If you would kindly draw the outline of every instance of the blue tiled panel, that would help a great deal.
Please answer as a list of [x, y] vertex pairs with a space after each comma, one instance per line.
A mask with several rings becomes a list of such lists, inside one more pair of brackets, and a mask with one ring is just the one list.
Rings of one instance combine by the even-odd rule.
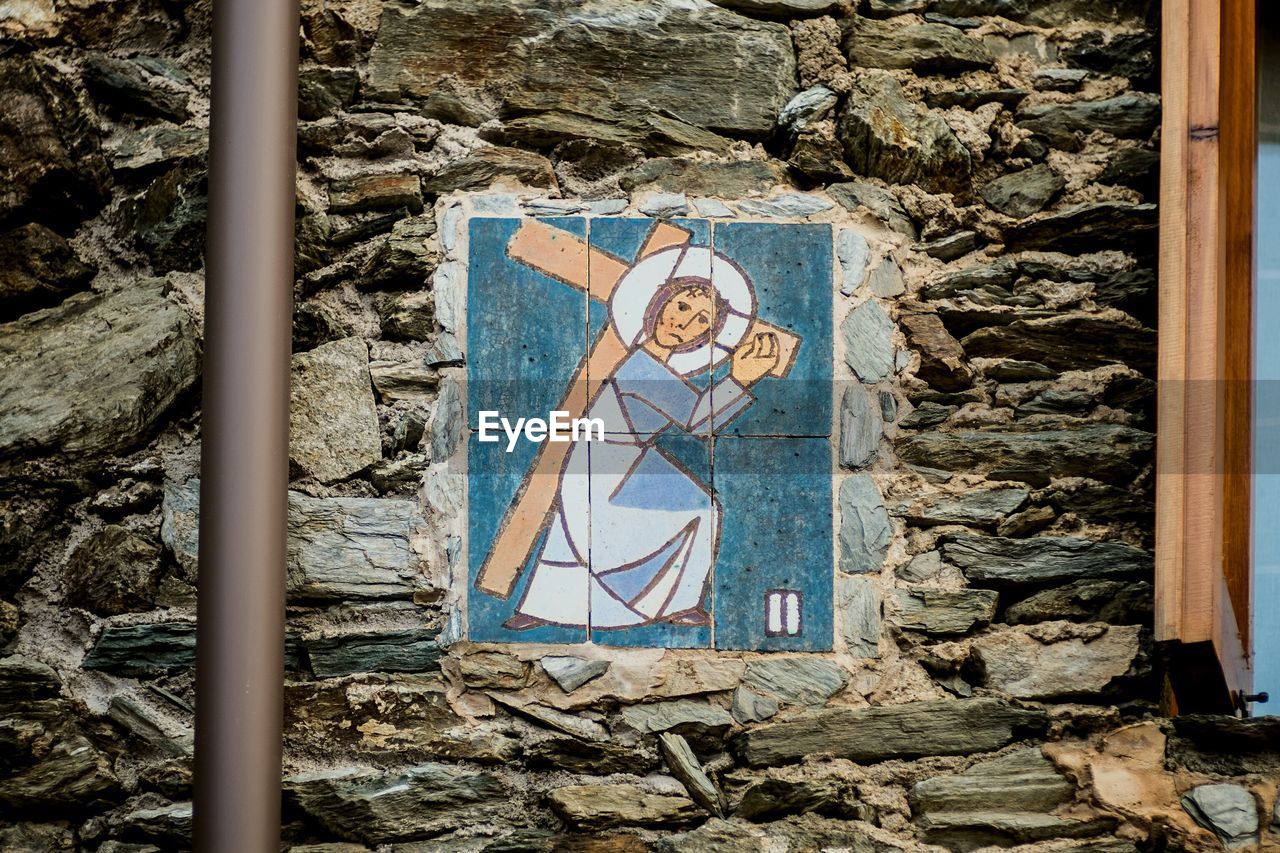
[[832, 238], [829, 224], [717, 223], [712, 241], [716, 252], [726, 256], [741, 268], [755, 288], [758, 318], [798, 334], [802, 339], [791, 370], [785, 378], [766, 377], [751, 389], [758, 402], [718, 432], [737, 435], [827, 436], [831, 434], [832, 344]]
[[[533, 574], [532, 565], [541, 551], [541, 541], [533, 546], [512, 595], [505, 600], [478, 590], [475, 585], [480, 570], [498, 533], [503, 520], [531, 466], [539, 445], [521, 439], [512, 452], [507, 453], [505, 440], [498, 443], [480, 443], [473, 433], [468, 450], [468, 589], [468, 631], [470, 639], [479, 642], [518, 642], [581, 643], [587, 640], [587, 627], [570, 628], [548, 625], [521, 631], [508, 630], [502, 626], [515, 612], [523, 598]], [[587, 605], [585, 586], [581, 594], [583, 610]]]
[[[832, 601], [833, 579], [832, 546], [831, 449], [826, 438], [779, 438], [715, 437], [714, 442], [714, 485], [724, 512], [715, 575], [715, 648], [725, 649], [828, 651], [832, 646]], [[793, 590], [802, 593], [802, 633], [798, 636], [765, 636], [765, 599], [769, 590]]]
[[[514, 423], [517, 417], [544, 417], [557, 407], [585, 351], [586, 294], [508, 257], [506, 249], [522, 220], [509, 218], [474, 218], [470, 221], [467, 302], [468, 407], [470, 427], [476, 429], [480, 410], [499, 411]], [[541, 220], [585, 239], [587, 223], [582, 217], [560, 217]]]

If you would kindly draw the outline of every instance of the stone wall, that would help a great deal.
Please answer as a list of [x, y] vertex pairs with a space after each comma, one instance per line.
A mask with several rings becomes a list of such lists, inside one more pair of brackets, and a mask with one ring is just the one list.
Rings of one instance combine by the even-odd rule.
[[[969, 850], [988, 845], [1047, 851], [1157, 851], [1279, 846], [1280, 732], [1272, 721], [1160, 716], [1160, 655], [1151, 638], [1158, 21], [1136, 0], [717, 0], [304, 0], [300, 112], [284, 835], [291, 850], [598, 851]], [[202, 283], [209, 61], [209, 4], [140, 0], [0, 2], [0, 644], [0, 849], [181, 850], [189, 838]], [[451, 299], [461, 209], [479, 204], [543, 213], [813, 218], [836, 225], [842, 345], [839, 642], [835, 654], [783, 655], [469, 644], [458, 640], [448, 568], [461, 544], [435, 523], [457, 509], [460, 491], [441, 475], [463, 432], [458, 304]]]

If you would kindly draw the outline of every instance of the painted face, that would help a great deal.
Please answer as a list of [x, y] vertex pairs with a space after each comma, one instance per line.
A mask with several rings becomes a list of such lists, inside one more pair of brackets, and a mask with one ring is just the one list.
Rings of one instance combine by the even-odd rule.
[[665, 304], [660, 311], [654, 330], [654, 340], [661, 347], [672, 349], [696, 342], [700, 344], [707, 338], [714, 322], [715, 303], [711, 295], [701, 288], [691, 287], [677, 291]]

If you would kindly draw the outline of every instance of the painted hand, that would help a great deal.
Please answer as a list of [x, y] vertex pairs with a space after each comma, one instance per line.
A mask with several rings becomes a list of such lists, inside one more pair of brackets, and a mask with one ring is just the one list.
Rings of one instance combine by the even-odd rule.
[[759, 380], [777, 365], [780, 352], [776, 334], [768, 332], [754, 334], [734, 351], [730, 371], [732, 378], [744, 387], [750, 386]]

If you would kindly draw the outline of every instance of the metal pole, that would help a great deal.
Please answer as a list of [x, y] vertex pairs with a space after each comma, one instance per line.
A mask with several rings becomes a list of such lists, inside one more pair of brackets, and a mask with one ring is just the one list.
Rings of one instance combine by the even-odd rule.
[[296, 107], [299, 18], [298, 0], [214, 0], [208, 238], [206, 260], [205, 338], [196, 692], [194, 834], [195, 849], [212, 853], [273, 853], [279, 849], [289, 405], [296, 148]]

